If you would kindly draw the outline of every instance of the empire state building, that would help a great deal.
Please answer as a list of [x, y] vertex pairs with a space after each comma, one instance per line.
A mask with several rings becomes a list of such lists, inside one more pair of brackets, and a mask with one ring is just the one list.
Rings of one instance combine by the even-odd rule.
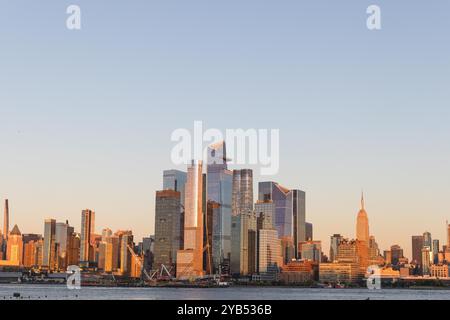
[[356, 234], [356, 239], [360, 241], [364, 241], [368, 246], [369, 242], [369, 226], [368, 217], [364, 207], [364, 197], [362, 193], [361, 198], [361, 208], [357, 215]]

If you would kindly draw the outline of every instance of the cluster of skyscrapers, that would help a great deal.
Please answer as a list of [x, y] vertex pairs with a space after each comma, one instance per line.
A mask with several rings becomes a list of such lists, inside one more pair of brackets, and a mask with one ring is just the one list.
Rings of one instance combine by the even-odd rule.
[[[163, 177], [163, 190], [156, 192], [155, 237], [153, 269], [159, 269], [163, 266], [171, 269], [178, 279], [191, 279], [209, 275], [226, 275], [243, 279], [262, 281], [304, 282], [317, 281], [333, 283], [342, 282], [357, 282], [365, 278], [369, 266], [378, 266], [382, 277], [391, 279], [424, 276], [448, 278], [448, 264], [450, 260], [450, 244], [439, 249], [439, 242], [426, 233], [422, 236], [413, 238], [413, 258], [410, 262], [403, 254], [403, 250], [396, 244], [389, 249], [381, 252], [374, 236], [370, 235], [368, 219], [363, 194], [361, 198], [361, 206], [356, 218], [355, 239], [349, 239], [339, 234], [331, 235], [329, 257], [323, 253], [321, 241], [313, 239], [313, 225], [305, 221], [305, 191], [286, 188], [275, 182], [265, 181], [258, 183], [257, 200], [254, 199], [253, 176], [251, 169], [228, 170], [225, 144], [221, 142], [209, 147], [206, 169], [202, 162], [193, 162], [186, 172], [175, 170], [165, 171]], [[448, 228], [450, 243], [450, 224]]]
[[381, 253], [374, 237], [369, 232], [369, 222], [367, 213], [364, 206], [364, 198], [361, 196], [361, 208], [357, 215], [356, 232], [356, 239], [349, 240], [337, 233], [330, 237], [330, 251], [328, 259], [323, 259], [319, 266], [319, 281], [333, 283], [342, 282], [356, 282], [368, 275], [368, 267], [378, 267], [378, 275], [383, 279], [393, 281], [403, 280], [408, 281], [414, 281], [432, 279], [444, 279], [449, 280], [448, 266], [450, 262], [450, 226], [446, 222], [447, 234], [447, 244], [440, 248], [438, 240], [432, 240], [430, 232], [426, 232], [421, 236], [412, 236], [412, 260], [410, 261], [404, 256], [402, 248], [398, 245], [392, 245], [389, 250], [385, 250]]
[[313, 226], [305, 220], [305, 192], [298, 189], [289, 189], [276, 182], [270, 181], [259, 182], [255, 191], [252, 169], [229, 170], [225, 141], [208, 146], [206, 165], [201, 161], [194, 161], [187, 167], [187, 171], [169, 170], [164, 171], [162, 189], [156, 192], [154, 236], [146, 237], [136, 246], [132, 230], [119, 230], [115, 232], [105, 227], [99, 235], [95, 230], [95, 212], [89, 209], [81, 210], [81, 229], [79, 233], [67, 222], [58, 222], [54, 219], [45, 219], [44, 234], [22, 234], [17, 225], [9, 229], [10, 207], [7, 199], [4, 205], [3, 233], [0, 232], [0, 268], [26, 268], [44, 270], [50, 272], [65, 271], [69, 265], [78, 265], [85, 271], [136, 278], [152, 278], [156, 274], [161, 278], [185, 280], [200, 279], [214, 275], [233, 277], [241, 281], [279, 281], [290, 283], [318, 281], [327, 283], [358, 282], [365, 278], [369, 266], [378, 266], [382, 277], [391, 279], [430, 278], [449, 279], [448, 267], [450, 262], [450, 226], [447, 222], [447, 243], [440, 247], [439, 240], [433, 238], [429, 232], [412, 237], [412, 260], [407, 260], [400, 245], [394, 245], [381, 253], [374, 236], [370, 234], [368, 217], [363, 196], [356, 220], [355, 239], [350, 239], [336, 233], [330, 237], [329, 255], [324, 255], [321, 241], [313, 239]]
[[[425, 232], [421, 235], [412, 236], [412, 262], [416, 267], [414, 274], [431, 275], [445, 274], [448, 270], [447, 262], [450, 262], [450, 226], [447, 231], [448, 242], [441, 247], [438, 239], [432, 239], [432, 236], [430, 232]], [[391, 249], [391, 259], [395, 259], [396, 257], [392, 255], [392, 247]]]
[[87, 209], [81, 211], [81, 232], [77, 233], [68, 222], [58, 222], [54, 219], [46, 219], [44, 223], [44, 237], [40, 234], [22, 234], [16, 224], [9, 232], [9, 202], [5, 199], [4, 224], [4, 233], [0, 235], [0, 268], [26, 268], [48, 272], [65, 271], [69, 265], [77, 265], [87, 271], [103, 272], [132, 277], [140, 277], [143, 267], [145, 267], [146, 259], [151, 250], [152, 242], [150, 238], [146, 238], [136, 247], [133, 241], [133, 233], [129, 230], [119, 230], [114, 233], [109, 229], [103, 229], [101, 234], [95, 234], [95, 212]]
[[300, 257], [298, 244], [306, 240], [305, 203], [305, 191], [286, 189], [276, 182], [260, 182], [258, 186], [258, 199], [254, 201], [253, 180], [253, 173], [251, 169], [228, 170], [226, 144], [222, 141], [209, 146], [206, 166], [200, 161], [192, 162], [186, 172], [175, 170], [163, 171], [163, 190], [156, 192], [155, 221], [155, 236], [153, 268], [157, 269], [163, 266], [175, 270], [176, 277], [180, 279], [198, 278], [207, 275], [250, 275], [265, 272], [271, 268]]

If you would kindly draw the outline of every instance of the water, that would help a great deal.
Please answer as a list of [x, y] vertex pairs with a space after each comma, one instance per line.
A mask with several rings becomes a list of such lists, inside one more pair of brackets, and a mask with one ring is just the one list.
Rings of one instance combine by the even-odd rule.
[[379, 290], [357, 289], [300, 288], [266, 287], [240, 287], [218, 288], [115, 288], [85, 287], [78, 290], [70, 290], [64, 285], [0, 284], [0, 300], [14, 300], [13, 293], [18, 292], [25, 299], [77, 300], [106, 300], [110, 299], [143, 300], [231, 300], [235, 299], [250, 300], [309, 300], [313, 299], [326, 300], [363, 300], [368, 298], [376, 300], [394, 300], [398, 299], [405, 300], [450, 300], [450, 290], [432, 289], [413, 290], [409, 289], [383, 289]]

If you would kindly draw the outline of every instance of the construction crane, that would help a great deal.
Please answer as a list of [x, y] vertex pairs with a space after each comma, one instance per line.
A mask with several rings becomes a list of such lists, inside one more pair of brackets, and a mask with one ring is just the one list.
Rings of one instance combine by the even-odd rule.
[[142, 271], [149, 281], [152, 281], [152, 278], [145, 269], [142, 263], [141, 258], [143, 261], [143, 257], [139, 257], [134, 251], [128, 243], [127, 247], [130, 252], [135, 259], [139, 264], [141, 268]]

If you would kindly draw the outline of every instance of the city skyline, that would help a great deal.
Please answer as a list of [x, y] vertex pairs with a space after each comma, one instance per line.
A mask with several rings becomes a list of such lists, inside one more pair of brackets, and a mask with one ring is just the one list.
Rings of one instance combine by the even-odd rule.
[[449, 218], [449, 210], [443, 200], [449, 195], [450, 160], [448, 119], [450, 47], [447, 40], [449, 3], [414, 3], [404, 0], [381, 3], [383, 29], [371, 32], [366, 27], [368, 1], [333, 2], [321, 0], [307, 2], [288, 0], [281, 5], [274, 1], [231, 1], [215, 3], [202, 0], [163, 2], [137, 0], [132, 4], [77, 0], [82, 10], [82, 30], [66, 30], [67, 4], [56, 0], [32, 3], [4, 2], [0, 11], [0, 37], [3, 42], [0, 63], [0, 115], [4, 120], [0, 129], [0, 197], [10, 199], [11, 224], [17, 224], [21, 230], [42, 230], [42, 218], [53, 217], [59, 221], [68, 220], [80, 231], [79, 210], [92, 207], [97, 213], [96, 224], [114, 229], [132, 229], [140, 239], [154, 229], [155, 190], [161, 189], [161, 172], [166, 169], [182, 169], [170, 163], [171, 133], [178, 128], [191, 128], [195, 120], [202, 120], [207, 128], [249, 128], [280, 129], [280, 172], [263, 180], [255, 169], [253, 181], [271, 180], [307, 192], [308, 221], [315, 225], [314, 234], [327, 248], [330, 234], [338, 233], [355, 238], [354, 217], [358, 210], [358, 192], [364, 187], [371, 232], [376, 235], [379, 247], [388, 248], [397, 242], [410, 257], [410, 236], [429, 231], [442, 242], [445, 237], [444, 221]]
[[[324, 238], [317, 238], [310, 239], [321, 241], [327, 248], [331, 248], [331, 241], [327, 243], [327, 240], [334, 235], [338, 235], [346, 239], [357, 239], [362, 241], [369, 245], [369, 241], [364, 240], [369, 236], [372, 238], [374, 234], [368, 231], [370, 223], [368, 221], [368, 215], [364, 208], [366, 208], [365, 204], [364, 193], [362, 193], [360, 200], [360, 210], [355, 217], [356, 227], [353, 235], [343, 233], [338, 230], [334, 233]], [[407, 241], [408, 245], [400, 245], [403, 251], [405, 251], [405, 255], [411, 263], [418, 254], [414, 252], [414, 242], [417, 237], [421, 238], [428, 234], [428, 243], [424, 244], [430, 248], [435, 248], [434, 242], [440, 243], [444, 245], [450, 245], [450, 226], [447, 219], [443, 227], [445, 236], [442, 238], [436, 237], [434, 231], [425, 230], [417, 233], [421, 236], [417, 236], [415, 233], [411, 233]], [[88, 244], [90, 240], [82, 240], [86, 233], [90, 237], [95, 234], [100, 234], [100, 231], [109, 230], [110, 225], [103, 225], [99, 227], [99, 230], [95, 230], [94, 218], [89, 217], [92, 216], [96, 216], [94, 210], [88, 209], [82, 209], [80, 228], [71, 227], [76, 233], [78, 229], [81, 237], [80, 252], [80, 257], [89, 256], [89, 248]], [[158, 193], [166, 197], [168, 196], [167, 192], [176, 191], [175, 186], [178, 184], [172, 179], [166, 180], [166, 175], [171, 176], [177, 173], [180, 174], [187, 174], [187, 172], [176, 170], [165, 170], [162, 184], [162, 191], [154, 190], [158, 198]], [[43, 232], [37, 232], [34, 230], [26, 230], [25, 234], [40, 234], [44, 236], [48, 233], [47, 228], [48, 223], [52, 224], [51, 230], [52, 238], [47, 238], [47, 241], [53, 241], [50, 239], [56, 237], [56, 228], [59, 223], [55, 221], [62, 220], [66, 221], [67, 229], [69, 221], [62, 218], [45, 218]], [[0, 234], [4, 235], [4, 227], [6, 222], [9, 229], [12, 225], [18, 227], [18, 223], [10, 223], [10, 199], [4, 199], [3, 222], [2, 226], [0, 228]], [[154, 231], [146, 233], [142, 236], [134, 234], [136, 239], [143, 239], [149, 236], [155, 236], [155, 229], [152, 230]], [[379, 245], [380, 249], [388, 250], [393, 246], [399, 245], [402, 241], [396, 241], [385, 247]], [[258, 205], [263, 205], [264, 201], [260, 199], [253, 202], [255, 212], [257, 211]], [[132, 228], [125, 228], [119, 227], [112, 229], [119, 230], [135, 230]], [[45, 248], [51, 245], [49, 244], [45, 245], [44, 241], [44, 262], [47, 249]], [[83, 224], [87, 218], [86, 228], [90, 231], [84, 231]], [[240, 170], [235, 170], [236, 173], [248, 171], [248, 169], [242, 169]], [[361, 234], [363, 234], [362, 238], [358, 238], [358, 233], [360, 229], [362, 229]], [[178, 207], [183, 209], [183, 205], [180, 205], [180, 198], [179, 201]], [[324, 249], [323, 253], [328, 256], [328, 251]], [[81, 259], [80, 262], [85, 262], [89, 261], [89, 257], [87, 260]], [[376, 237], [378, 243], [381, 241], [380, 237]], [[359, 222], [362, 216], [365, 222]], [[184, 186], [178, 186], [184, 191]], [[186, 182], [186, 175], [182, 180]], [[47, 256], [47, 260], [51, 259]], [[411, 244], [411, 238], [413, 243]], [[430, 252], [431, 255], [434, 252]]]
[[[450, 225], [445, 224], [447, 239], [442, 242], [426, 230], [421, 236], [411, 235], [412, 256], [405, 256], [405, 249], [396, 243], [384, 248], [379, 246], [376, 234], [369, 232], [370, 226], [363, 191], [360, 200], [360, 208], [355, 218], [355, 237], [334, 233], [331, 237], [328, 257], [321, 238], [314, 238], [314, 225], [307, 222], [306, 202], [308, 198], [305, 192], [299, 189], [289, 189], [274, 181], [259, 181], [256, 202], [253, 191], [253, 173], [252, 169], [228, 170], [227, 161], [226, 142], [218, 140], [212, 143], [208, 149], [208, 159], [205, 167], [202, 160], [192, 160], [186, 171], [163, 170], [162, 190], [156, 190], [155, 219], [157, 223], [153, 234], [138, 241], [132, 230], [119, 229], [113, 234], [111, 229], [103, 226], [100, 235], [95, 228], [95, 210], [84, 208], [81, 212], [81, 226], [79, 234], [67, 221], [63, 223], [50, 218], [44, 219], [44, 236], [30, 233], [22, 234], [17, 224], [0, 238], [1, 252], [0, 267], [42, 272], [49, 274], [64, 272], [67, 268], [78, 267], [84, 272], [93, 273], [105, 280], [109, 277], [116, 283], [115, 275], [123, 281], [138, 281], [149, 284], [168, 280], [180, 283], [212, 281], [219, 285], [229, 285], [226, 279], [256, 283], [297, 283], [310, 284], [317, 282], [323, 285], [360, 285], [377, 270], [381, 281], [393, 284], [399, 279], [407, 283], [432, 280], [435, 284], [449, 280], [450, 244]], [[9, 198], [4, 201], [4, 230], [9, 230], [10, 206]]]

